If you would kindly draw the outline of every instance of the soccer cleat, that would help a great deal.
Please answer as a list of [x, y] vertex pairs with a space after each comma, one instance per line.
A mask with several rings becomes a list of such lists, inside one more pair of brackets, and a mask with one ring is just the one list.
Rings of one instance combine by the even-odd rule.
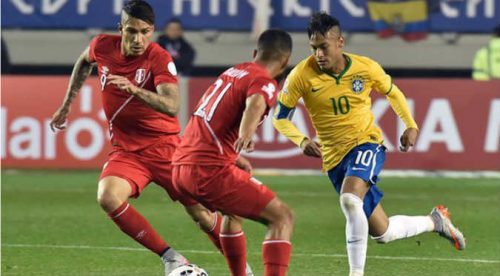
[[183, 265], [188, 265], [189, 261], [183, 256], [172, 248], [170, 248], [162, 255], [161, 259], [164, 264], [165, 270], [165, 276], [167, 276], [173, 271], [177, 268]]
[[246, 264], [246, 276], [254, 276], [254, 274], [248, 262]]
[[463, 235], [452, 223], [450, 219], [451, 215], [446, 207], [442, 205], [438, 205], [432, 209], [430, 215], [435, 225], [435, 231], [439, 233], [440, 236], [445, 238], [449, 240], [454, 246], [458, 250], [464, 250], [466, 246], [466, 241]]

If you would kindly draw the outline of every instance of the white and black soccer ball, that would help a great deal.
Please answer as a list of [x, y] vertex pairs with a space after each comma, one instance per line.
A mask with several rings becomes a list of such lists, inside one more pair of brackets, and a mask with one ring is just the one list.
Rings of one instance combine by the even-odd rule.
[[183, 265], [173, 270], [168, 276], [208, 276], [208, 273], [203, 269], [193, 264], [188, 264], [190, 265]]

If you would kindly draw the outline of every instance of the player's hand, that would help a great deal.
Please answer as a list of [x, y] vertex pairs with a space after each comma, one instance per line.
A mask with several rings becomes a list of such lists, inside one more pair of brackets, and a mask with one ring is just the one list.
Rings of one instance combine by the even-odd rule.
[[117, 86], [120, 90], [124, 91], [130, 94], [136, 94], [137, 92], [140, 88], [135, 85], [128, 79], [126, 77], [115, 75], [110, 74], [107, 78], [109, 84], [113, 84]]
[[239, 153], [243, 150], [248, 153], [252, 152], [254, 150], [255, 144], [252, 140], [252, 138], [250, 137], [239, 137], [236, 141], [234, 145], [234, 148], [237, 153]]
[[415, 145], [418, 133], [418, 129], [414, 128], [407, 128], [404, 132], [400, 138], [400, 141], [401, 145], [399, 148], [399, 150], [403, 152], [407, 152], [409, 149]]
[[236, 161], [236, 166], [251, 174], [253, 169], [251, 164], [249, 160], [241, 156], [239, 156], [239, 157]]
[[57, 128], [58, 130], [62, 130], [66, 128], [65, 124], [67, 120], [67, 117], [70, 111], [70, 107], [62, 106], [53, 114], [50, 124], [50, 127], [53, 132], [55, 132]]
[[322, 157], [321, 149], [321, 145], [317, 142], [309, 139], [310, 138], [305, 138], [302, 142], [300, 146], [300, 147], [305, 155], [308, 156], [320, 158]]

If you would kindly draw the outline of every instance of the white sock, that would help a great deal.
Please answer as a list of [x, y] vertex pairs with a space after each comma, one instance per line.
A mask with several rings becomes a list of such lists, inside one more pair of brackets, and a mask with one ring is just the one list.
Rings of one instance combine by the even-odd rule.
[[352, 275], [363, 275], [366, 258], [368, 233], [368, 222], [365, 214], [363, 210], [363, 201], [355, 195], [350, 193], [344, 193], [340, 195], [340, 204], [343, 212], [346, 218], [346, 237], [347, 251], [351, 274]]
[[434, 231], [434, 223], [430, 216], [411, 216], [397, 215], [389, 218], [389, 223], [388, 228], [384, 234], [378, 237], [373, 237], [371, 238], [380, 243], [387, 243], [399, 239], [407, 238], [421, 234], [421, 233]]

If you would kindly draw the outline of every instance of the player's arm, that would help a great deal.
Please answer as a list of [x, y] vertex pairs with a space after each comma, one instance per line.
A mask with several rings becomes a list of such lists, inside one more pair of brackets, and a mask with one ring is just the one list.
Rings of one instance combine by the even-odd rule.
[[116, 85], [119, 89], [137, 97], [143, 101], [156, 111], [160, 112], [172, 117], [176, 116], [179, 110], [179, 101], [180, 99], [178, 85], [175, 83], [161, 83], [156, 86], [156, 93], [135, 85], [125, 77], [111, 74], [108, 77], [108, 83], [111, 84]]
[[157, 93], [154, 93], [145, 89], [141, 88], [134, 95], [138, 97], [149, 105], [154, 109], [171, 117], [177, 116], [180, 106], [180, 98], [178, 85], [173, 83], [163, 83], [156, 86]]
[[378, 92], [384, 94], [389, 102], [393, 110], [406, 125], [406, 129], [400, 139], [401, 145], [400, 150], [404, 152], [408, 151], [410, 147], [414, 146], [415, 144], [418, 133], [418, 127], [411, 113], [407, 103], [406, 98], [402, 92], [392, 81], [391, 77], [384, 72], [384, 70], [376, 63], [374, 72], [375, 74], [375, 87]]
[[82, 53], [77, 60], [74, 65], [65, 97], [62, 104], [54, 114], [50, 123], [50, 126], [53, 132], [57, 129], [61, 130], [65, 128], [64, 124], [70, 111], [70, 107], [72, 102], [79, 92], [83, 84], [90, 74], [92, 72], [93, 64], [90, 60], [89, 53], [89, 47], [87, 47]]
[[400, 150], [404, 152], [408, 151], [410, 147], [412, 147], [415, 145], [418, 133], [418, 127], [409, 109], [405, 96], [397, 86], [393, 85], [392, 89], [386, 96], [391, 106], [395, 113], [399, 116], [406, 125], [406, 129], [403, 134], [400, 138], [400, 144], [401, 142]]
[[175, 66], [169, 54], [164, 49], [151, 54], [150, 60], [152, 63], [151, 72], [153, 76], [153, 81], [157, 92], [152, 91], [136, 86], [124, 76], [108, 75], [109, 83], [117, 85], [119, 89], [131, 94], [140, 99], [156, 111], [163, 113], [171, 117], [175, 117], [179, 111], [180, 99], [179, 90], [176, 77], [177, 73]]
[[243, 113], [239, 131], [239, 136], [235, 143], [234, 147], [236, 152], [240, 152], [243, 150], [247, 152], [252, 152], [254, 149], [255, 143], [251, 140], [259, 124], [263, 114], [266, 110], [267, 106], [264, 96], [256, 93], [249, 96], [246, 100], [246, 107]]
[[313, 157], [321, 157], [321, 146], [318, 142], [314, 141], [302, 133], [291, 121], [295, 107], [291, 108], [286, 106], [282, 103], [278, 101], [277, 109], [273, 118], [273, 124], [275, 128], [283, 135], [289, 139], [298, 146], [300, 147], [305, 155]]
[[300, 81], [296, 76], [294, 71], [292, 71], [286, 81], [283, 89], [279, 94], [275, 114], [273, 117], [273, 124], [276, 130], [289, 139], [303, 150], [304, 155], [316, 157], [321, 157], [320, 144], [303, 134], [291, 121], [297, 103], [301, 96], [300, 90], [303, 89]]

